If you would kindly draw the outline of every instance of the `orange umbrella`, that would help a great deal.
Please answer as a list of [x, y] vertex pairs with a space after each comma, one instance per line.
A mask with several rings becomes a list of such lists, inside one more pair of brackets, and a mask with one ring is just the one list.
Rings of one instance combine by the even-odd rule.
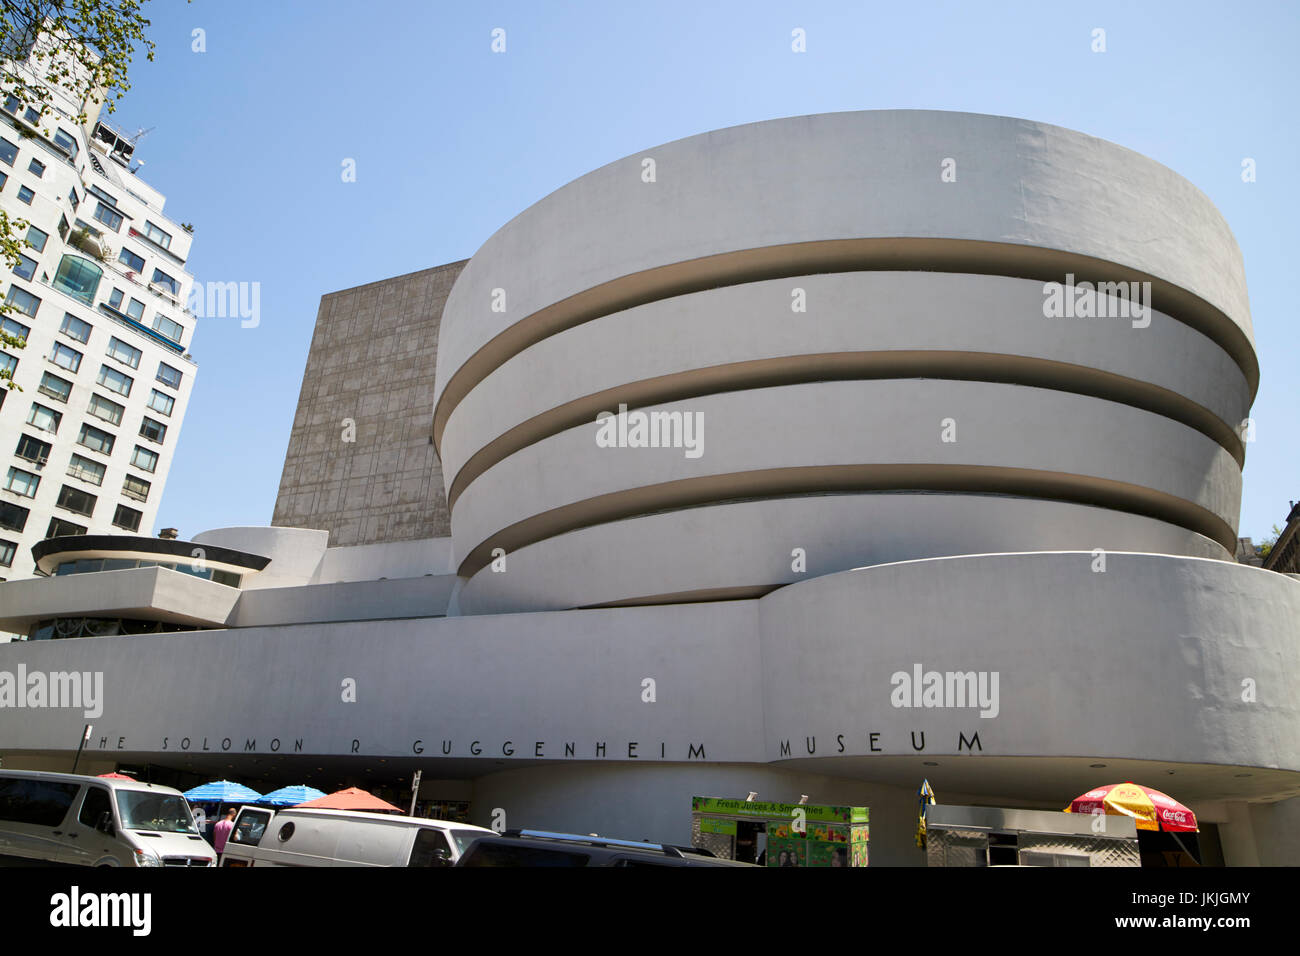
[[401, 809], [361, 789], [352, 787], [297, 805], [302, 808], [313, 808], [403, 813]]
[[117, 772], [112, 772], [98, 775], [100, 778], [111, 779], [119, 779], [135, 781], [135, 778], [131, 776]]

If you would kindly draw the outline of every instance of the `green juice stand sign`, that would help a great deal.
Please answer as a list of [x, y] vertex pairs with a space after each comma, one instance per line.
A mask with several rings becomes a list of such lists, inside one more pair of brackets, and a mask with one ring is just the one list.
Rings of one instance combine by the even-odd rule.
[[763, 824], [767, 837], [765, 865], [773, 867], [858, 867], [867, 865], [869, 836], [869, 810], [864, 807], [789, 804], [704, 797], [692, 797], [692, 812], [702, 836], [735, 836], [737, 823], [741, 820]]

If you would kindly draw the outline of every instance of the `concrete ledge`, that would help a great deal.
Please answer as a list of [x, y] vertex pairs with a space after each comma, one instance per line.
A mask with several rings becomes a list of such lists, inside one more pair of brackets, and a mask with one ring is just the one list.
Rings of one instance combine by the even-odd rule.
[[223, 627], [242, 592], [237, 589], [162, 567], [146, 567], [88, 574], [26, 579], [3, 583], [4, 607], [0, 614], [0, 629], [24, 634], [38, 620], [56, 617], [124, 617], [210, 627]]

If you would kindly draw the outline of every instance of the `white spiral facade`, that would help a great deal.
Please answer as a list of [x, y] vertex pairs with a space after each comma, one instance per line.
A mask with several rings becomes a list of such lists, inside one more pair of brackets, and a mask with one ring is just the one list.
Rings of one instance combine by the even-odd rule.
[[[1240, 251], [1219, 213], [1195, 187], [1152, 160], [1090, 136], [1023, 120], [930, 111], [879, 111], [790, 118], [711, 132], [647, 150], [581, 177], [523, 212], [489, 239], [460, 274], [443, 311], [433, 423], [451, 510], [463, 614], [755, 596], [812, 576], [898, 560], [1013, 551], [1131, 551], [1230, 559], [1236, 533], [1247, 419], [1258, 376]], [[600, 416], [625, 409], [696, 424], [695, 447], [605, 447]]]

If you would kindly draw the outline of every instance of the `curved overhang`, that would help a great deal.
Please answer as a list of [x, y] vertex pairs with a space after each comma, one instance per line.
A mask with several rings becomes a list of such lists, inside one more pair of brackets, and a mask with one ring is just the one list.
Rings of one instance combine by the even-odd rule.
[[31, 547], [38, 572], [51, 576], [60, 563], [84, 559], [137, 560], [146, 561], [172, 561], [200, 568], [242, 575], [259, 572], [268, 566], [271, 558], [227, 548], [172, 539], [124, 535], [72, 535], [47, 538]]

